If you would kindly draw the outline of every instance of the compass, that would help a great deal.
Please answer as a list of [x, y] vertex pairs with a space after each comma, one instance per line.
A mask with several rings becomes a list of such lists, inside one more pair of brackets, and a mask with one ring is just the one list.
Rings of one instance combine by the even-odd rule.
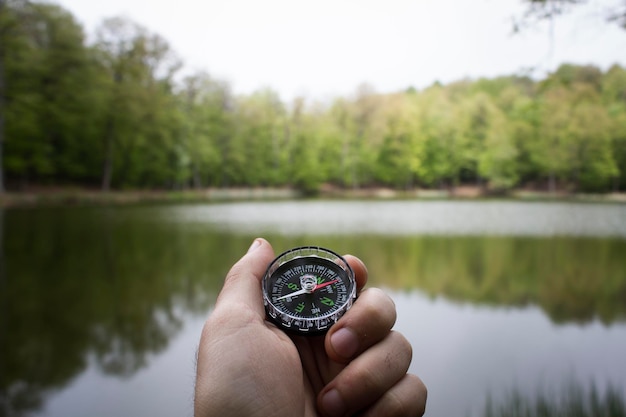
[[356, 284], [354, 273], [344, 258], [330, 250], [313, 246], [303, 246], [286, 251], [271, 262], [262, 280], [264, 303], [268, 318], [283, 330], [305, 335], [310, 335], [324, 333], [351, 307], [356, 297]]

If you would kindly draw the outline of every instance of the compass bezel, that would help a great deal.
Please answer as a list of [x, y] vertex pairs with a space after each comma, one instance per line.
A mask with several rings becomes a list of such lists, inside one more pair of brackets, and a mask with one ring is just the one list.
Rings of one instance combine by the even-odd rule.
[[[317, 335], [325, 333], [335, 323], [351, 308], [356, 296], [357, 287], [354, 272], [348, 263], [342, 256], [331, 250], [317, 246], [303, 246], [288, 250], [280, 254], [269, 264], [262, 280], [262, 290], [267, 318], [284, 331], [301, 335]], [[345, 300], [334, 309], [318, 317], [302, 317], [278, 305], [272, 300], [271, 289], [274, 284], [272, 280], [278, 278], [274, 275], [282, 266], [294, 263], [301, 266], [303, 261], [309, 261], [313, 264], [326, 266], [336, 272], [346, 287]]]

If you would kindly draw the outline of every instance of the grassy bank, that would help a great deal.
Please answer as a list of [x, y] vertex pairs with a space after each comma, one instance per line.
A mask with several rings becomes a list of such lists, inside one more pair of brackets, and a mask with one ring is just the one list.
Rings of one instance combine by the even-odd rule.
[[291, 189], [275, 188], [240, 188], [189, 190], [172, 191], [156, 190], [130, 190], [105, 192], [94, 190], [71, 188], [57, 188], [53, 189], [40, 189], [21, 192], [6, 193], [0, 197], [0, 207], [54, 206], [59, 205], [114, 205], [152, 203], [198, 202], [219, 201], [256, 200], [287, 199], [298, 198], [300, 194]]
[[[97, 190], [72, 187], [63, 188], [55, 187], [53, 188], [36, 188], [18, 192], [8, 192], [0, 196], [0, 207], [14, 207], [72, 205], [109, 205], [155, 203], [236, 201], [257, 200], [295, 199], [306, 197], [300, 191], [289, 188], [275, 188], [269, 187], [209, 188], [197, 190], [129, 190], [104, 192]], [[577, 201], [626, 203], [626, 193], [592, 194], [576, 194], [561, 192], [551, 193], [539, 191], [517, 190], [505, 195], [489, 195], [477, 187], [460, 187], [454, 190], [415, 189], [409, 190], [397, 190], [386, 188], [345, 189], [325, 185], [315, 197], [321, 198], [352, 199], [463, 199], [502, 198], [531, 201]]]
[[626, 406], [623, 389], [611, 385], [601, 394], [594, 384], [586, 388], [577, 383], [572, 383], [554, 392], [539, 392], [534, 396], [527, 396], [514, 389], [503, 401], [495, 402], [488, 400], [484, 413], [484, 417], [626, 417]]

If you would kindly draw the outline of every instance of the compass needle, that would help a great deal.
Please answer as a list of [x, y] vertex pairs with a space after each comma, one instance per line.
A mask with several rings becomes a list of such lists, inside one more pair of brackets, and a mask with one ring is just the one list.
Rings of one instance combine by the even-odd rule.
[[334, 280], [332, 281], [320, 284], [317, 284], [313, 291], [315, 291], [319, 289], [335, 283], [340, 281], [338, 280]]
[[[318, 334], [326, 332], [351, 306], [356, 296], [356, 283], [353, 271], [345, 260], [341, 256], [330, 250], [312, 246], [295, 248], [283, 253], [270, 263], [262, 282], [264, 302], [268, 318], [283, 329], [301, 334]], [[293, 297], [297, 297], [298, 302], [292, 302]], [[319, 291], [324, 288], [328, 290]]]
[[301, 289], [301, 290], [276, 298], [276, 301], [280, 301], [280, 300], [292, 297], [303, 294], [304, 294], [310, 291], [305, 289]]

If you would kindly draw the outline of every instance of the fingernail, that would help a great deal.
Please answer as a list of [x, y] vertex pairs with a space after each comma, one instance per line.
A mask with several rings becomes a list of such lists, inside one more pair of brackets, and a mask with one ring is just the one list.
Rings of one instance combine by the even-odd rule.
[[332, 417], [337, 417], [345, 415], [347, 408], [343, 400], [340, 395], [336, 389], [332, 389], [325, 394], [322, 398], [321, 403], [322, 407], [326, 414]]
[[259, 239], [255, 239], [249, 248], [247, 252], [248, 253], [250, 253], [257, 249], [260, 245], [261, 247], [261, 242]]
[[347, 328], [342, 328], [337, 331], [333, 333], [330, 339], [330, 342], [335, 352], [340, 356], [346, 359], [351, 358], [356, 352], [358, 348], [359, 343], [357, 335], [351, 330]]

